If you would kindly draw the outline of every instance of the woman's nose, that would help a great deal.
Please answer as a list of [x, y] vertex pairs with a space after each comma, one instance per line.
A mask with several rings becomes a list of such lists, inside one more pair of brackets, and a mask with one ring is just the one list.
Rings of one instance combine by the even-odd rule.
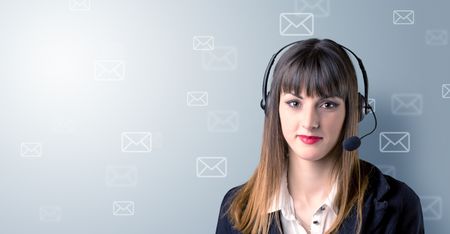
[[302, 124], [303, 128], [308, 129], [306, 130], [311, 130], [319, 127], [319, 115], [315, 109], [314, 107], [305, 107], [307, 108], [303, 108], [302, 115]]

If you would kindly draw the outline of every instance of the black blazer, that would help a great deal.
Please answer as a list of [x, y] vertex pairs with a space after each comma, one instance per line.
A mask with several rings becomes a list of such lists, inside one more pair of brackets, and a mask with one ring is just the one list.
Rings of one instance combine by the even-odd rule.
[[[424, 233], [424, 225], [421, 205], [420, 200], [416, 193], [406, 184], [387, 175], [382, 174], [378, 168], [364, 160], [360, 160], [363, 170], [369, 170], [369, 184], [365, 198], [363, 210], [363, 216], [361, 233], [406, 233], [411, 234]], [[228, 216], [224, 215], [234, 194], [242, 185], [240, 185], [229, 190], [224, 197], [220, 208], [218, 221], [216, 229], [216, 234], [242, 234], [233, 228], [229, 221]], [[350, 215], [346, 217], [338, 232], [341, 233], [355, 233], [356, 223], [357, 223], [356, 214], [356, 209], [354, 206]], [[269, 234], [278, 234], [280, 233], [277, 227], [274, 218], [270, 226]], [[280, 218], [281, 210], [273, 212]]]

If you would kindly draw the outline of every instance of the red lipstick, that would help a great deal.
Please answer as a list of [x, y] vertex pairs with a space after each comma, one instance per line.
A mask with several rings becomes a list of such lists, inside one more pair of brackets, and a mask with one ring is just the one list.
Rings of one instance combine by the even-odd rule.
[[299, 135], [300, 140], [306, 144], [311, 144], [311, 145], [317, 142], [323, 138], [321, 137], [315, 136]]

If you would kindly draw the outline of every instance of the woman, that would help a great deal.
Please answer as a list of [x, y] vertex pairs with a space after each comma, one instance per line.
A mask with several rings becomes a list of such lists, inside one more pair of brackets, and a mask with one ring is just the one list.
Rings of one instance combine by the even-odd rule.
[[349, 151], [343, 148], [342, 141], [358, 134], [358, 123], [361, 117], [361, 103], [355, 70], [349, 57], [342, 46], [329, 39], [309, 39], [293, 44], [279, 59], [275, 67], [270, 91], [267, 97], [266, 114], [260, 162], [252, 177], [244, 184], [233, 188], [226, 193], [221, 205], [216, 233], [420, 233], [424, 232], [422, 212], [419, 198], [413, 190], [404, 183], [383, 174], [373, 165], [360, 159], [357, 150]]

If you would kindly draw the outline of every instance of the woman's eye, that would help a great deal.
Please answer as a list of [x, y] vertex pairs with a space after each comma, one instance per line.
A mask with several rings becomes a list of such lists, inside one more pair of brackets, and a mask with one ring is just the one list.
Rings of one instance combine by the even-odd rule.
[[[339, 104], [338, 104], [334, 102], [326, 102], [322, 104], [321, 107], [324, 107], [326, 109], [332, 109], [336, 108]], [[286, 104], [290, 106], [289, 107], [293, 108], [297, 108], [301, 105], [300, 104], [298, 101], [294, 100], [289, 100], [291, 101], [287, 101]]]
[[290, 100], [290, 101], [285, 102], [291, 107], [296, 108], [299, 104], [300, 103], [294, 100]]
[[323, 106], [327, 109], [336, 108], [339, 104], [332, 102], [326, 102], [321, 106]]

